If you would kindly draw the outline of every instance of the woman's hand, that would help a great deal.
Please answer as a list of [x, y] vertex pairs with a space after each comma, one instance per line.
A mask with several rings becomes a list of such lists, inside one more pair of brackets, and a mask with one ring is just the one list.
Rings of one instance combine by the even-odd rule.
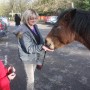
[[13, 80], [15, 77], [16, 76], [15, 71], [16, 71], [14, 67], [12, 66], [11, 65], [8, 69], [8, 76], [9, 80]]
[[8, 75], [9, 80], [13, 80], [15, 78], [16, 74], [14, 73], [12, 73]]
[[42, 47], [45, 51], [49, 51], [53, 52], [55, 50], [52, 50], [46, 47], [47, 46], [42, 46]]

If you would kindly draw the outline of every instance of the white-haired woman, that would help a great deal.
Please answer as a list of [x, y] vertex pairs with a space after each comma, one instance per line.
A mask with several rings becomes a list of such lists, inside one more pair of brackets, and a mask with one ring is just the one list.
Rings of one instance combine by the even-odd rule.
[[22, 16], [22, 20], [23, 24], [19, 26], [15, 33], [17, 35], [19, 44], [19, 50], [20, 58], [24, 63], [25, 69], [27, 76], [27, 90], [34, 90], [34, 72], [37, 64], [39, 60], [41, 61], [40, 63], [43, 63], [41, 62], [43, 61], [39, 59], [43, 59], [42, 58], [44, 53], [44, 51], [54, 51], [49, 49], [42, 44], [44, 44], [43, 39], [36, 24], [38, 18], [38, 14], [35, 10], [31, 9], [29, 9], [25, 11]]

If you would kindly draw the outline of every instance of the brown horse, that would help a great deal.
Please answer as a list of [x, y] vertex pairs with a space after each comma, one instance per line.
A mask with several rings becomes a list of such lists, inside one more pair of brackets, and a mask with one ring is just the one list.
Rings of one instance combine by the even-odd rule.
[[90, 13], [88, 11], [84, 11], [75, 9], [70, 9], [68, 10], [67, 10], [60, 14], [60, 16], [58, 16], [58, 20], [56, 24], [54, 26], [50, 32], [47, 36], [46, 38], [46, 42], [45, 42], [48, 47], [52, 49], [56, 49], [66, 45], [74, 41], [75, 40], [82, 43], [84, 45], [89, 49], [90, 49]]

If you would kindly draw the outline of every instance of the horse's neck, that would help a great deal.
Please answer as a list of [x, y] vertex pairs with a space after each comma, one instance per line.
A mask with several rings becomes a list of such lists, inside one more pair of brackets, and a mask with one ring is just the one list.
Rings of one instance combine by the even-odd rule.
[[86, 42], [83, 38], [76, 34], [75, 39], [77, 41], [81, 43], [89, 49], [90, 49], [90, 44], [89, 46], [88, 42]]

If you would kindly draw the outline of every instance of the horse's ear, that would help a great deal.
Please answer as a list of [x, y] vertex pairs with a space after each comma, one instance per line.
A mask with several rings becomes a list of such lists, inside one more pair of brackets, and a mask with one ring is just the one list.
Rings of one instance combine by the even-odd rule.
[[64, 15], [64, 20], [69, 21], [71, 21], [72, 20], [76, 13], [76, 9], [73, 9], [71, 10]]

